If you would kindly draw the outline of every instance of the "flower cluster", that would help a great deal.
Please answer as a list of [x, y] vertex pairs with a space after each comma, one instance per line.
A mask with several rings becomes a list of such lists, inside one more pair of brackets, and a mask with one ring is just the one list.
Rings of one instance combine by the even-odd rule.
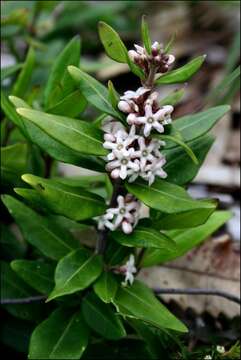
[[137, 199], [136, 200], [132, 194], [128, 194], [124, 197], [120, 195], [117, 198], [117, 207], [113, 208], [109, 208], [106, 213], [98, 218], [98, 229], [103, 230], [107, 228], [112, 231], [116, 230], [117, 228], [121, 228], [124, 233], [128, 234], [132, 232], [137, 223], [139, 219], [139, 215], [140, 203]]
[[175, 61], [175, 57], [173, 55], [167, 54], [164, 51], [162, 44], [157, 43], [159, 42], [154, 42], [151, 47], [151, 52], [149, 55], [146, 50], [146, 49], [140, 46], [135, 44], [135, 50], [129, 50], [128, 54], [130, 58], [133, 62], [144, 70], [145, 74], [147, 74], [150, 72], [150, 68], [154, 66], [156, 68], [156, 72], [159, 73], [164, 73], [168, 71], [171, 64]]
[[142, 87], [135, 91], [127, 91], [120, 99], [118, 106], [121, 111], [127, 114], [127, 122], [130, 126], [129, 132], [122, 124], [114, 121], [109, 121], [103, 125], [103, 129], [105, 133], [104, 137], [105, 141], [103, 147], [111, 151], [106, 158], [107, 161], [106, 170], [111, 173], [111, 177], [115, 179], [120, 178], [125, 180], [128, 176], [128, 181], [132, 182], [139, 176], [147, 181], [150, 185], [155, 181], [155, 177], [158, 176], [165, 179], [167, 175], [162, 167], [166, 164], [165, 156], [159, 151], [165, 144], [165, 142], [157, 139], [152, 139], [149, 137], [153, 129], [160, 133], [164, 133], [164, 126], [171, 122], [171, 114], [174, 108], [168, 105], [160, 107], [157, 100], [158, 94], [155, 92], [150, 94], [150, 90]]

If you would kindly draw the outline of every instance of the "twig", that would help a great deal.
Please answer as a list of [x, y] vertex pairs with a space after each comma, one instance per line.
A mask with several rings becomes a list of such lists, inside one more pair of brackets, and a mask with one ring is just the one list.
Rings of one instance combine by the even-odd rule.
[[[238, 304], [240, 304], [240, 300], [241, 299], [236, 296], [223, 291], [216, 290], [205, 288], [187, 288], [183, 289], [175, 288], [165, 288], [159, 289], [155, 288], [153, 290], [156, 295], [165, 294], [176, 294], [199, 295], [203, 295], [218, 296], [223, 297], [229, 300]], [[1, 303], [2, 305], [13, 304], [25, 304], [29, 303], [42, 301], [46, 299], [48, 295], [41, 295], [39, 296], [34, 296], [26, 298], [18, 299], [1, 299]]]
[[176, 294], [199, 295], [205, 295], [218, 296], [223, 297], [238, 304], [240, 304], [240, 298], [236, 296], [223, 291], [210, 289], [206, 288], [189, 288], [183, 289], [175, 288], [167, 288], [157, 289], [158, 288], [154, 289], [153, 290], [156, 295], [163, 294]]
[[40, 295], [38, 296], [34, 296], [25, 298], [11, 299], [1, 299], [0, 303], [1, 305], [14, 304], [26, 304], [34, 302], [39, 302], [46, 299], [48, 297], [44, 295]]

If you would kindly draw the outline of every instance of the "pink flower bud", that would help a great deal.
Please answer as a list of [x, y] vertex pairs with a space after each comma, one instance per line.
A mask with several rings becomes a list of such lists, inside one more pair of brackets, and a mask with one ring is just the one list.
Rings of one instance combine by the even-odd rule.
[[116, 179], [120, 177], [120, 170], [118, 169], [114, 169], [111, 173], [111, 177], [114, 179]]
[[118, 106], [119, 110], [125, 113], [130, 113], [132, 110], [129, 104], [128, 103], [128, 102], [121, 100], [118, 104]]
[[122, 224], [122, 229], [124, 233], [129, 234], [131, 233], [133, 229], [131, 225], [131, 224], [126, 221], [123, 221]]
[[130, 59], [134, 62], [135, 62], [135, 58], [138, 58], [139, 57], [137, 52], [134, 50], [129, 50], [128, 53]]

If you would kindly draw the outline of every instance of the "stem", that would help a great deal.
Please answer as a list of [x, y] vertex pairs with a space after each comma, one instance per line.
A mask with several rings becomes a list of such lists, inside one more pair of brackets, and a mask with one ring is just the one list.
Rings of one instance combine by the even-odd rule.
[[[202, 295], [217, 296], [225, 298], [240, 305], [240, 298], [236, 296], [220, 290], [216, 290], [205, 288], [187, 288], [183, 289], [175, 288], [164, 288], [160, 289], [158, 288], [153, 289], [153, 290], [156, 295], [165, 294], [171, 294], [178, 295], [176, 294], [197, 295]], [[42, 301], [46, 299], [48, 295], [41, 295], [37, 296], [34, 296], [20, 299], [20, 298], [16, 299], [12, 298], [13, 299], [2, 299], [1, 302], [2, 305], [13, 304], [25, 304], [29, 303]]]
[[238, 304], [240, 304], [240, 298], [236, 296], [229, 293], [223, 291], [210, 289], [206, 288], [200, 289], [202, 288], [188, 288], [184, 289], [174, 288], [155, 288], [157, 289], [153, 289], [153, 290], [156, 295], [163, 294], [172, 294], [176, 295], [178, 294], [197, 295], [205, 295], [218, 296], [223, 297], [229, 300]]
[[[97, 241], [96, 246], [95, 252], [98, 254], [104, 254], [106, 247], [107, 242], [107, 238], [109, 231], [108, 229], [104, 229], [104, 230], [99, 231], [99, 236]], [[112, 195], [111, 200], [109, 206], [109, 208], [115, 207], [117, 198], [120, 193], [120, 191], [122, 188], [120, 181], [120, 178], [113, 183], [114, 186]]]
[[156, 71], [156, 67], [153, 65], [150, 66], [150, 71], [146, 80], [143, 85], [144, 85], [144, 87], [152, 89], [154, 87], [154, 83]]

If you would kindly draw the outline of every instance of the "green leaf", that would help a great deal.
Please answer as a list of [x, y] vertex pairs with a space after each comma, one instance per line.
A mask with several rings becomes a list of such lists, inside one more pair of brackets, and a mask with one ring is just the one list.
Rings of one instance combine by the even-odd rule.
[[213, 207], [182, 212], [177, 214], [163, 214], [160, 219], [156, 219], [151, 223], [151, 227], [158, 230], [181, 229], [195, 227], [201, 225], [207, 221], [210, 216], [215, 210], [217, 206], [217, 200], [202, 200], [209, 203], [214, 206]]
[[82, 302], [82, 310], [85, 320], [89, 326], [91, 328], [103, 337], [110, 340], [117, 340], [127, 335], [126, 334], [124, 327], [119, 316], [118, 317], [112, 308], [111, 305], [103, 303], [96, 295], [92, 292], [85, 297]]
[[17, 64], [6, 67], [1, 68], [1, 81], [2, 81], [7, 78], [19, 71], [23, 66], [22, 62]]
[[53, 259], [58, 259], [65, 255], [71, 251], [75, 248], [79, 247], [78, 241], [74, 239], [70, 233], [66, 230], [58, 225], [58, 227], [52, 219], [51, 221], [46, 217], [41, 216], [31, 209], [19, 201], [12, 197], [8, 195], [3, 195], [2, 200], [5, 205], [19, 226], [23, 234], [25, 239], [31, 244], [36, 247], [46, 256]]
[[108, 81], [109, 98], [112, 105], [114, 109], [118, 109], [118, 104], [120, 97], [115, 88], [114, 87], [114, 86], [111, 80]]
[[163, 180], [158, 179], [150, 186], [144, 181], [139, 180], [134, 183], [126, 183], [125, 185], [128, 191], [134, 195], [148, 206], [157, 210], [162, 211], [169, 214], [182, 212], [187, 210], [191, 210], [205, 208], [209, 208], [213, 206], [208, 203], [192, 199], [186, 191], [181, 187], [174, 184], [169, 183]]
[[12, 91], [13, 95], [17, 96], [21, 95], [22, 96], [26, 96], [27, 90], [28, 90], [32, 75], [35, 63], [35, 53], [32, 47], [30, 47], [25, 61], [23, 65], [22, 69], [15, 83]]
[[89, 251], [85, 249], [79, 249], [72, 252], [60, 260], [56, 268], [55, 275], [55, 288], [49, 296], [48, 301], [52, 300], [60, 296], [74, 293], [81, 290], [85, 289], [99, 277], [102, 271], [102, 258], [98, 255], [94, 255]]
[[106, 206], [104, 200], [100, 197], [85, 190], [81, 187], [77, 187], [69, 186], [65, 185], [53, 180], [41, 178], [30, 174], [26, 174], [22, 176], [22, 179], [36, 189], [43, 199], [48, 208], [53, 212], [60, 215], [63, 215], [77, 221], [86, 219], [103, 214], [106, 210]]
[[114, 303], [118, 311], [123, 315], [129, 317], [133, 317], [142, 320], [155, 326], [159, 328], [166, 328], [182, 332], [187, 332], [186, 326], [181, 322], [164, 307], [161, 302], [157, 299], [149, 288], [146, 285], [136, 280], [132, 286], [124, 287], [120, 287], [117, 292]]
[[126, 63], [127, 50], [125, 46], [120, 37], [114, 29], [103, 21], [99, 21], [98, 27], [100, 39], [103, 45], [108, 56], [112, 59], [118, 62], [122, 63]]
[[7, 118], [15, 124], [21, 131], [24, 136], [28, 136], [25, 134], [27, 134], [21, 117], [17, 114], [14, 108], [2, 90], [1, 91], [1, 107]]
[[[167, 178], [168, 181], [176, 184], [181, 185], [185, 184], [191, 181], [195, 177], [199, 170], [208, 152], [214, 141], [214, 137], [207, 135], [203, 136], [187, 143], [189, 146], [196, 155], [199, 163], [198, 165], [194, 164], [190, 159], [186, 152], [180, 146], [173, 148], [163, 150], [163, 153], [166, 157], [166, 163], [164, 169], [168, 175]], [[180, 172], [180, 163], [182, 167]]]
[[74, 313], [73, 310], [66, 308], [57, 308], [49, 317], [37, 326], [31, 336], [28, 359], [80, 359], [88, 344], [89, 332], [88, 328], [85, 323], [82, 315], [80, 311]]
[[198, 165], [198, 160], [196, 156], [190, 147], [182, 141], [177, 137], [172, 136], [168, 135], [153, 135], [154, 138], [158, 138], [165, 141], [165, 140], [169, 140], [174, 143], [180, 145], [187, 154], [192, 160], [194, 164]]
[[176, 40], [176, 33], [174, 33], [171, 37], [169, 41], [165, 47], [164, 49], [164, 53], [167, 54], [171, 49], [175, 40]]
[[146, 228], [139, 225], [132, 233], [127, 235], [120, 231], [116, 231], [111, 233], [111, 237], [120, 244], [124, 246], [133, 247], [150, 247], [162, 249], [163, 248], [171, 250], [175, 249], [175, 244], [173, 240], [164, 234], [157, 231], [153, 229]]
[[112, 302], [113, 300], [118, 287], [118, 284], [113, 274], [110, 272], [105, 271], [102, 274], [99, 278], [95, 283], [93, 287], [94, 291], [103, 302], [108, 303]]
[[82, 93], [89, 102], [98, 109], [104, 113], [111, 115], [120, 119], [120, 115], [114, 110], [110, 101], [109, 100], [109, 94], [107, 88], [95, 79], [75, 66], [68, 66], [68, 70], [70, 74], [74, 80], [78, 85]]
[[166, 234], [172, 237], [176, 243], [176, 251], [171, 254], [166, 252], [162, 250], [154, 249], [148, 249], [145, 253], [143, 257], [141, 262], [141, 266], [146, 267], [151, 266], [172, 260], [185, 254], [190, 250], [205, 240], [214, 232], [227, 221], [231, 218], [232, 214], [228, 211], [215, 211], [209, 218], [205, 224], [192, 228], [184, 230], [171, 230], [166, 232]]
[[16, 144], [5, 147], [1, 147], [1, 174], [3, 183], [14, 185], [21, 184], [21, 180], [20, 175], [28, 170], [28, 148], [27, 144], [23, 143], [18, 143]]
[[57, 103], [52, 107], [48, 109], [48, 112], [53, 114], [71, 117], [73, 117], [73, 118], [77, 116], [85, 110], [87, 105], [87, 101], [78, 89], [72, 92], [65, 97]]
[[[45, 151], [52, 157], [57, 160], [76, 165], [82, 167], [97, 171], [104, 172], [104, 165], [102, 160], [91, 156], [82, 156], [79, 152], [72, 150], [51, 137], [45, 132], [31, 122], [21, 117], [13, 110], [17, 116], [24, 125], [25, 129], [32, 141], [35, 143]], [[31, 108], [23, 100], [13, 96], [9, 96], [9, 98], [15, 107], [20, 107]]]
[[51, 137], [71, 149], [71, 150], [78, 151], [85, 154], [100, 155], [106, 155], [107, 151], [103, 147], [103, 139], [102, 132], [93, 125], [80, 120], [74, 119], [69, 118], [57, 115], [49, 114], [42, 112], [34, 110], [23, 108], [18, 108], [17, 112], [26, 119], [32, 122], [45, 132]]
[[18, 238], [20, 237], [16, 237], [10, 229], [10, 228], [5, 225], [2, 223], [0, 224], [1, 230], [1, 238], [0, 245], [1, 253], [2, 257], [3, 257], [9, 260], [20, 258], [22, 258], [25, 254], [27, 249], [26, 244], [23, 240]]
[[[1, 300], [8, 299], [20, 299], [34, 296], [37, 293], [32, 289], [20, 278], [17, 275], [10, 267], [8, 263], [1, 261]], [[2, 305], [10, 314], [16, 317], [26, 320], [31, 320], [38, 321], [42, 315], [42, 309], [40, 305], [36, 303], [32, 303], [28, 304], [14, 304]]]
[[173, 106], [177, 104], [183, 97], [185, 93], [185, 92], [184, 88], [182, 88], [178, 90], [175, 90], [170, 93], [164, 98], [160, 101], [160, 105], [162, 106], [167, 105], [171, 105]]
[[195, 139], [207, 133], [217, 122], [220, 119], [230, 110], [230, 105], [223, 105], [221, 106], [214, 107], [199, 113], [184, 116], [175, 120], [175, 128], [181, 133], [182, 137], [185, 142]]
[[206, 55], [202, 55], [204, 56], [199, 56], [180, 68], [171, 71], [167, 73], [160, 76], [155, 82], [156, 85], [161, 84], [169, 84], [182, 83], [187, 81], [188, 80], [196, 73], [203, 63], [205, 59]]
[[58, 56], [54, 63], [50, 73], [44, 94], [44, 101], [46, 109], [52, 108], [67, 96], [72, 93], [75, 89], [75, 85], [67, 70], [68, 65], [73, 65], [78, 66], [80, 59], [80, 40], [78, 35], [72, 39]]
[[151, 53], [152, 48], [151, 47], [151, 41], [149, 33], [148, 25], [146, 21], [146, 17], [144, 14], [142, 17], [141, 30], [142, 36], [142, 40], [144, 44], [144, 46], [148, 54], [150, 55]]
[[55, 267], [53, 264], [49, 264], [42, 261], [36, 260], [30, 261], [32, 260], [16, 260], [11, 262], [11, 267], [18, 275], [20, 277], [31, 287], [41, 293], [47, 294], [51, 291], [54, 286], [54, 273]]
[[107, 247], [105, 253], [105, 262], [110, 266], [121, 265], [119, 264], [123, 263], [126, 258], [130, 255], [133, 250], [131, 248], [122, 246], [117, 243], [118, 242], [111, 241], [109, 243], [108, 241]]

